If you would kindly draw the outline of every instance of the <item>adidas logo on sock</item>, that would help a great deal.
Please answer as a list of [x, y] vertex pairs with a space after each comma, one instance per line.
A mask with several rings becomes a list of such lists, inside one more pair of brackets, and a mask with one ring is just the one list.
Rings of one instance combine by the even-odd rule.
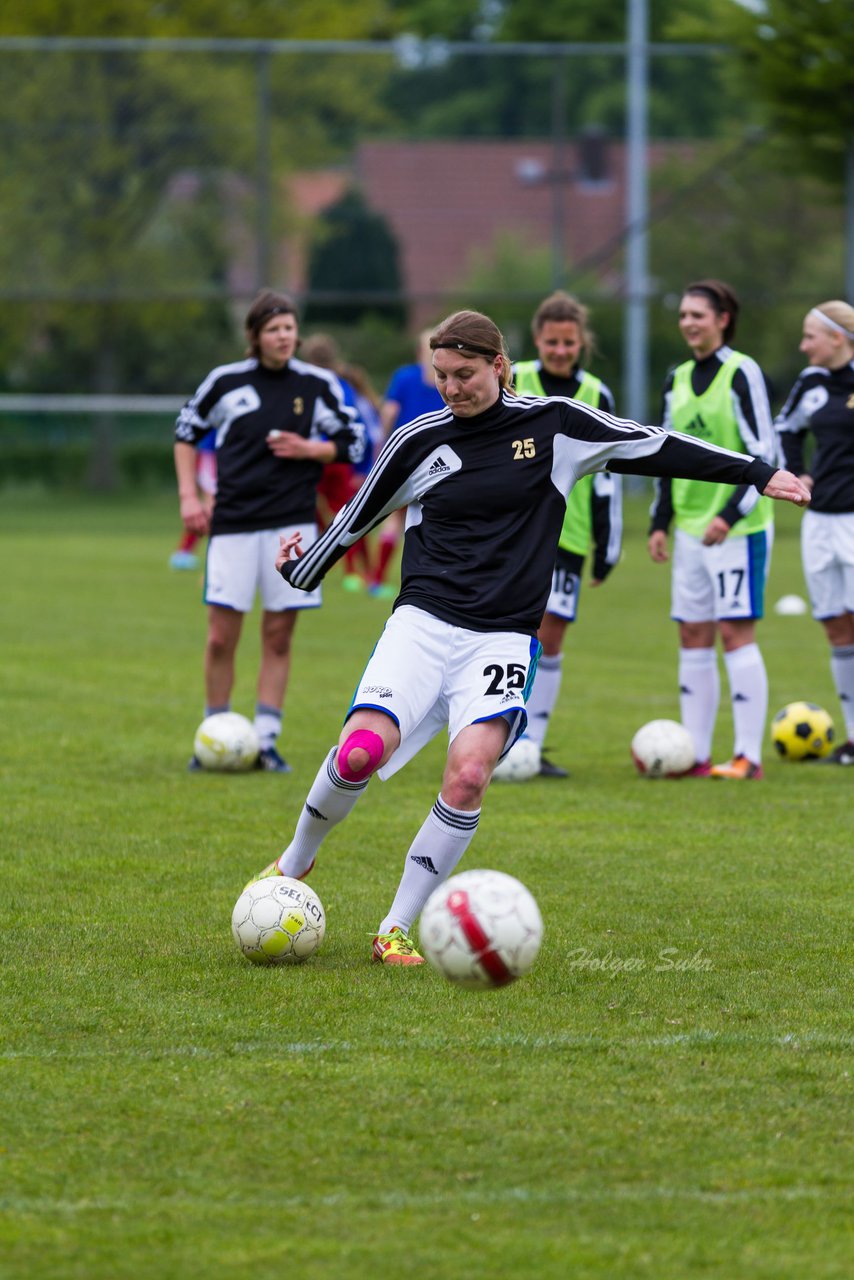
[[733, 696], [732, 702], [747, 702], [750, 700], [748, 696], [742, 693], [738, 692]]
[[431, 858], [425, 856], [411, 855], [411, 860], [435, 876], [439, 874]]
[[318, 820], [327, 821], [327, 817], [318, 810], [306, 802], [305, 808], [312, 817]]
[[431, 465], [428, 471], [428, 477], [430, 477], [450, 472], [451, 469], [443, 460], [440, 455]]

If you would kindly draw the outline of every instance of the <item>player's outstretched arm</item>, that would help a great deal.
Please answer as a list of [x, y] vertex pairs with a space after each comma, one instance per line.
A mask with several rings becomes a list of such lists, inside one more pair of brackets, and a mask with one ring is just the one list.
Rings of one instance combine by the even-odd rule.
[[764, 495], [774, 499], [789, 501], [800, 507], [808, 505], [810, 501], [810, 490], [801, 478], [791, 472], [784, 470], [777, 470], [763, 491]]

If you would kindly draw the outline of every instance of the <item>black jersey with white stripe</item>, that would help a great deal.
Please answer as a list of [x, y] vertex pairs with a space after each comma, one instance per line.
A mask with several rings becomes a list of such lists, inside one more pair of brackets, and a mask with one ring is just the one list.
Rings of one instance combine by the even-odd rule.
[[346, 405], [340, 383], [332, 372], [293, 358], [280, 370], [267, 369], [255, 357], [215, 368], [181, 409], [175, 428], [175, 440], [195, 446], [212, 427], [216, 430], [217, 490], [211, 534], [247, 532], [309, 522], [315, 518], [317, 488], [324, 464], [313, 460], [276, 458], [266, 442], [271, 430], [294, 432], [308, 439], [327, 439], [335, 445], [338, 461], [359, 462], [364, 449], [364, 429], [353, 408]]
[[813, 486], [810, 509], [819, 513], [838, 514], [854, 512], [854, 361], [836, 370], [808, 367], [801, 371], [776, 422], [787, 467], [798, 475], [806, 473], [805, 454], [806, 432], [812, 432], [815, 448], [809, 466]]
[[296, 587], [310, 591], [352, 544], [398, 507], [408, 506], [401, 571], [402, 586], [394, 607], [410, 603], [453, 625], [481, 631], [509, 630], [534, 635], [541, 622], [550, 589], [557, 545], [570, 489], [580, 476], [606, 469], [644, 475], [676, 475], [766, 486], [775, 469], [759, 461], [653, 427], [640, 425], [568, 399], [502, 394], [486, 412], [469, 418], [455, 417], [447, 408], [416, 419], [392, 434], [359, 492], [302, 558], [284, 564], [282, 574]]

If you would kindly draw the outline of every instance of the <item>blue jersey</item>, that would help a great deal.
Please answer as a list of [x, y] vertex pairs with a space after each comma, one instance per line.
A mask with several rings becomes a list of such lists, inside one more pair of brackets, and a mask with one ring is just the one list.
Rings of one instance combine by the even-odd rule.
[[399, 367], [393, 375], [386, 394], [386, 399], [401, 405], [392, 431], [422, 415], [444, 407], [444, 403], [432, 380], [425, 384], [423, 370], [418, 363]]

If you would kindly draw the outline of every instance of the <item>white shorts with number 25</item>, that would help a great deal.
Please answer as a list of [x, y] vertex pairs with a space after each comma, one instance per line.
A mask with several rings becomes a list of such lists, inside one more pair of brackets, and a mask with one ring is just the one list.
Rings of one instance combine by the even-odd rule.
[[379, 772], [381, 779], [391, 777], [442, 729], [446, 726], [450, 743], [464, 727], [500, 716], [506, 717], [511, 727], [502, 756], [523, 732], [528, 719], [524, 705], [534, 678], [540, 646], [536, 639], [516, 632], [477, 632], [449, 624], [412, 605], [400, 606], [389, 619], [360, 680], [347, 716], [360, 709], [376, 709], [385, 712], [399, 725], [401, 744]]
[[764, 596], [773, 542], [773, 526], [761, 531], [745, 535], [730, 535], [720, 544], [706, 546], [696, 537], [677, 528], [674, 543], [672, 580], [671, 617], [679, 622], [697, 622], [760, 619], [764, 611]]

